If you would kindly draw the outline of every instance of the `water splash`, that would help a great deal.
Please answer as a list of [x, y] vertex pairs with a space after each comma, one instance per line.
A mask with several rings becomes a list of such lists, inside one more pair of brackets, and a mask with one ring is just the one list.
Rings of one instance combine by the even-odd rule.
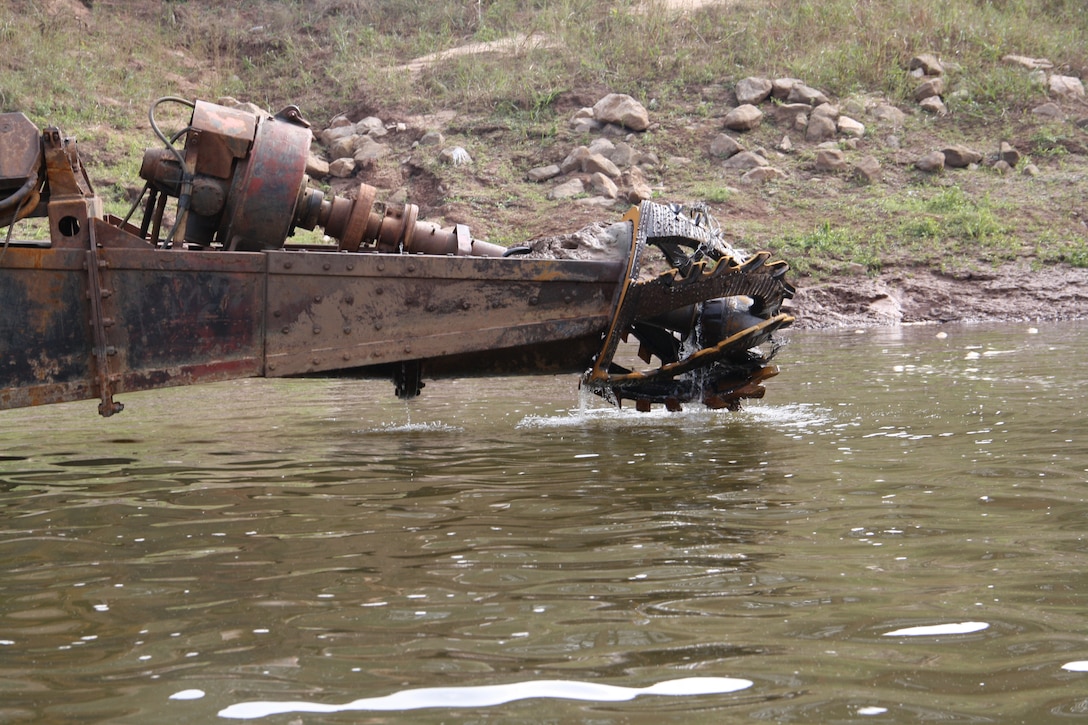
[[644, 688], [635, 688], [595, 683], [564, 680], [541, 680], [495, 685], [459, 687], [425, 688], [401, 691], [386, 696], [360, 699], [342, 705], [331, 705], [301, 701], [258, 701], [239, 703], [221, 710], [217, 715], [230, 719], [253, 719], [294, 712], [331, 713], [354, 711], [389, 711], [428, 708], [473, 708], [493, 706], [529, 698], [548, 698], [585, 701], [618, 702], [631, 700], [641, 695], [676, 696], [691, 696], [732, 693], [752, 686], [753, 682], [747, 679], [715, 677], [691, 677], [661, 682]]

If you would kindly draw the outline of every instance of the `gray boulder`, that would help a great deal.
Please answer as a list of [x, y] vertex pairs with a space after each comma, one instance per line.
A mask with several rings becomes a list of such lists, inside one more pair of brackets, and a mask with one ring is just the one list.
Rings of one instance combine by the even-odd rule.
[[772, 83], [769, 79], [758, 77], [748, 77], [738, 82], [736, 86], [735, 91], [738, 103], [742, 105], [747, 104], [755, 105], [760, 103], [767, 99], [771, 94], [773, 87]]
[[982, 154], [962, 144], [954, 144], [942, 150], [945, 160], [945, 165], [949, 167], [958, 168], [965, 168], [973, 164], [979, 163], [984, 158]]
[[728, 129], [743, 132], [750, 131], [756, 128], [760, 125], [763, 115], [762, 111], [755, 106], [750, 104], [746, 104], [730, 110], [724, 118], [723, 125]]
[[943, 171], [945, 164], [945, 158], [943, 152], [939, 151], [933, 151], [918, 159], [914, 163], [915, 167], [921, 171], [928, 173], [933, 173]]
[[648, 113], [645, 107], [629, 95], [613, 93], [605, 96], [596, 103], [593, 107], [594, 118], [599, 122], [616, 124], [635, 131], [645, 131], [649, 126], [649, 120]]

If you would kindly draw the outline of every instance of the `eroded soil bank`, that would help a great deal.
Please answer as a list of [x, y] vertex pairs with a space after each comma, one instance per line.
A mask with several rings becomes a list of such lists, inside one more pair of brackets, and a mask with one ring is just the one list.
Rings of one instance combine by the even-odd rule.
[[926, 268], [887, 267], [879, 277], [841, 277], [825, 280], [798, 280], [798, 293], [786, 309], [797, 317], [794, 328], [809, 329], [854, 326], [891, 325], [922, 322], [1053, 321], [1088, 318], [1088, 270], [1068, 267], [1050, 267], [1034, 270], [1024, 263], [953, 276]]

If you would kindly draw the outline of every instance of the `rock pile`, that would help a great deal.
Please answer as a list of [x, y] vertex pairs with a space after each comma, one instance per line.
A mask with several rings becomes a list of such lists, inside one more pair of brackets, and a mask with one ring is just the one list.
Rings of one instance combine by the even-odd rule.
[[[885, 138], [886, 148], [899, 149], [899, 132], [912, 109], [903, 110], [879, 98], [847, 99], [841, 107], [823, 92], [794, 77], [769, 78], [754, 76], [739, 80], [732, 89], [737, 103], [721, 115], [721, 131], [710, 141], [706, 153], [743, 184], [762, 184], [789, 175], [779, 165], [797, 150], [795, 143], [813, 145], [815, 156], [809, 168], [820, 174], [849, 175], [863, 183], [882, 183], [884, 172], [876, 156], [860, 152], [871, 143], [866, 122], [894, 132]], [[527, 170], [527, 181], [549, 185], [548, 199], [573, 199], [576, 204], [621, 207], [651, 198], [654, 192], [647, 174], [690, 163], [690, 158], [670, 157], [663, 162], [654, 153], [638, 150], [640, 135], [655, 128], [647, 108], [629, 95], [612, 93], [572, 114], [569, 127], [574, 134], [596, 136], [590, 143], [573, 147], [561, 161]], [[317, 178], [345, 179], [372, 172], [381, 161], [409, 147], [455, 167], [474, 163], [466, 148], [449, 145], [440, 130], [409, 130], [405, 123], [388, 123], [374, 116], [355, 121], [339, 115], [318, 136], [326, 158], [312, 157], [309, 172]], [[1020, 166], [1026, 175], [1040, 173], [1032, 164], [1021, 165], [1021, 153], [1004, 139], [987, 154], [960, 143], [951, 143], [912, 159], [896, 158], [896, 164], [929, 173], [986, 166], [1003, 175]], [[907, 71], [918, 81], [912, 96], [921, 114], [938, 119], [950, 113], [945, 99], [948, 88], [945, 67], [934, 53], [924, 53], [911, 58]], [[1056, 99], [1032, 110], [1038, 118], [1064, 120], [1061, 101], [1082, 99], [1086, 93], [1079, 78], [1052, 73], [1050, 61], [1009, 55], [1003, 61], [1025, 67]], [[779, 140], [770, 151], [759, 145], [749, 149], [742, 139], [769, 124]], [[957, 90], [949, 96], [954, 101], [966, 91]]]

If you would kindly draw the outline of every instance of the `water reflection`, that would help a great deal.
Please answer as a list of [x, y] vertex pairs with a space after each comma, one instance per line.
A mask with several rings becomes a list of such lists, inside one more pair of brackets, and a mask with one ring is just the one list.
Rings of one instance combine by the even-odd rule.
[[[1086, 381], [1084, 327], [1054, 326], [1031, 333], [1008, 327], [928, 328], [793, 335], [765, 401], [736, 414], [700, 411], [643, 415], [580, 402], [572, 380], [442, 381], [408, 407], [382, 385], [352, 381], [255, 381], [127, 396], [124, 414], [101, 421], [92, 402], [0, 414], [0, 575], [0, 664], [6, 682], [0, 721], [209, 722], [223, 709], [244, 703], [298, 702], [326, 706], [445, 690], [469, 694], [551, 680], [637, 692], [646, 683], [745, 676], [752, 685], [729, 696], [572, 700], [550, 695], [483, 706], [494, 717], [516, 720], [639, 722], [751, 718], [787, 722], [942, 719], [1039, 722], [1080, 711], [1088, 646], [1086, 616]], [[411, 714], [414, 723], [480, 716], [431, 706]]]
[[692, 696], [730, 693], [753, 686], [751, 681], [736, 678], [706, 677], [692, 677], [661, 682], [642, 688], [636, 688], [566, 680], [544, 680], [469, 687], [424, 688], [398, 692], [387, 696], [358, 699], [342, 705], [330, 705], [306, 702], [250, 702], [233, 705], [218, 712], [220, 717], [231, 719], [254, 719], [279, 714], [302, 712], [329, 713], [356, 711], [393, 711], [429, 708], [478, 708], [491, 707], [523, 699], [546, 698], [603, 702], [622, 702], [646, 695], [671, 696]]

